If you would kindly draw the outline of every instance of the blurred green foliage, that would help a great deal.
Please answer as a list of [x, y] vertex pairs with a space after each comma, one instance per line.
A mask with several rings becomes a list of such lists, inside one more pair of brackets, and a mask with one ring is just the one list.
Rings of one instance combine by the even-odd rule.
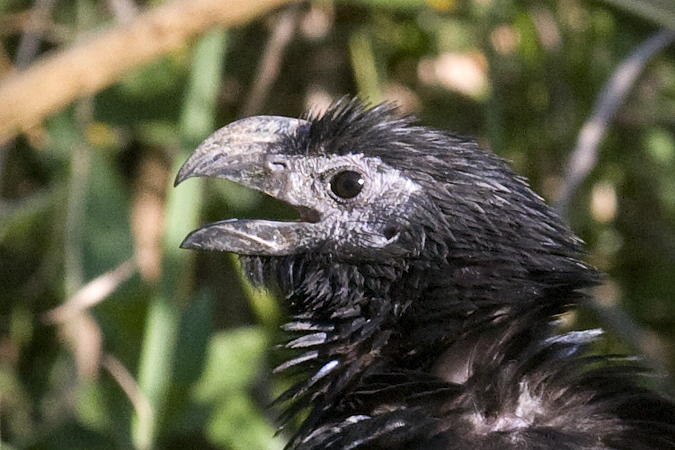
[[[287, 430], [274, 437], [272, 398], [290, 381], [269, 376], [279, 356], [267, 350], [277, 341], [284, 308], [272, 296], [247, 284], [230, 255], [194, 253], [177, 249], [182, 238], [200, 223], [235, 216], [293, 218], [295, 213], [265, 197], [226, 182], [190, 180], [174, 190], [171, 185], [177, 169], [203, 138], [246, 111], [262, 74], [281, 12], [275, 11], [240, 28], [211, 31], [175, 53], [143, 65], [106, 90], [71, 105], [0, 150], [0, 444], [3, 449], [218, 448], [237, 450], [283, 448]], [[259, 113], [298, 116], [307, 108], [322, 109], [328, 100], [358, 93], [373, 101], [392, 100], [425, 123], [475, 137], [508, 160], [547, 199], [554, 203], [570, 153], [601, 89], [623, 59], [659, 28], [673, 24], [675, 7], [671, 2], [466, 0], [362, 0], [351, 2], [319, 0], [290, 7], [295, 33], [281, 49], [277, 75], [270, 80]], [[599, 162], [572, 199], [568, 221], [589, 245], [588, 259], [610, 275], [596, 294], [595, 307], [569, 317], [570, 326], [616, 327], [608, 345], [613, 351], [644, 352], [656, 367], [675, 369], [675, 47], [671, 46], [650, 62], [602, 141]], [[67, 48], [93, 31], [117, 25], [113, 1], [81, 0], [53, 3], [32, 59]], [[11, 65], [29, 33], [26, 17], [33, 4], [25, 0], [0, 1], [0, 58]], [[87, 308], [51, 311], [60, 305], [91, 302]], [[130, 275], [119, 268], [136, 257], [138, 268]], [[619, 309], [628, 313], [628, 323], [611, 319]], [[86, 284], [107, 274], [108, 286]], [[150, 8], [162, 2], [153, 1], [139, 7]]]

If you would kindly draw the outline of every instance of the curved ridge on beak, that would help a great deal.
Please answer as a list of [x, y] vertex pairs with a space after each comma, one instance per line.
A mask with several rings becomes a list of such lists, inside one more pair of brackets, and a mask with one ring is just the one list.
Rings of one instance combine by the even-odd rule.
[[[280, 173], [270, 168], [270, 161], [282, 161], [287, 155], [285, 145], [309, 127], [309, 122], [301, 119], [273, 116], [256, 116], [234, 122], [218, 130], [201, 144], [179, 170], [175, 182], [175, 186], [188, 178], [205, 176], [223, 178], [279, 198], [285, 186], [279, 180]], [[180, 246], [184, 248], [227, 251], [245, 255], [260, 255], [275, 256], [292, 254], [304, 251], [315, 245], [319, 229], [309, 222], [277, 222], [265, 220], [246, 220], [231, 219], [204, 226], [189, 234]]]
[[236, 121], [218, 130], [202, 142], [180, 169], [175, 179], [174, 186], [191, 177], [207, 176], [225, 178], [246, 185], [245, 181], [237, 172], [263, 168], [254, 166], [265, 156], [279, 150], [285, 139], [294, 135], [303, 128], [309, 128], [309, 122], [304, 120], [278, 116], [255, 116]]

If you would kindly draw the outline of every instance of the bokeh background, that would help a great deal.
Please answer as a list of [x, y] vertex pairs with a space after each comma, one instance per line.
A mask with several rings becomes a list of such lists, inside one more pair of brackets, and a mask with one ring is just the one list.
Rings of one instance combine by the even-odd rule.
[[275, 406], [267, 406], [289, 381], [270, 374], [280, 355], [268, 350], [279, 339], [284, 305], [243, 281], [232, 255], [178, 250], [182, 238], [201, 223], [232, 217], [295, 218], [292, 209], [222, 180], [191, 180], [172, 188], [177, 168], [204, 137], [237, 118], [257, 114], [298, 116], [308, 109], [320, 111], [334, 99], [358, 94], [371, 102], [392, 101], [425, 124], [472, 136], [511, 162], [516, 171], [531, 180], [532, 187], [558, 209], [588, 245], [588, 259], [609, 275], [582, 310], [563, 316], [563, 327], [603, 327], [608, 331], [600, 350], [642, 356], [655, 375], [650, 382], [672, 393], [670, 373], [675, 373], [675, 45], [675, 4], [669, 0], [549, 0], [317, 0], [295, 3], [284, 0], [0, 0], [0, 448], [5, 449], [282, 449], [290, 429], [274, 435]]

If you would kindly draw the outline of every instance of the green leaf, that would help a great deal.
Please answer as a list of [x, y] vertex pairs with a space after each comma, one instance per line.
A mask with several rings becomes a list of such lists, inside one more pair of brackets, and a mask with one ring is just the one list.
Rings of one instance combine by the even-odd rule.
[[231, 395], [219, 403], [207, 426], [206, 433], [209, 439], [215, 444], [235, 450], [248, 450], [252, 449], [271, 450], [280, 450], [284, 448], [284, 444], [281, 438], [274, 435], [274, 428], [261, 417], [249, 398], [244, 395]]
[[249, 385], [257, 373], [261, 363], [261, 356], [268, 345], [268, 339], [261, 327], [243, 327], [231, 331], [227, 331], [215, 334], [212, 338], [208, 348], [206, 366], [200, 380], [195, 386], [194, 395], [198, 401], [203, 402], [244, 389]]
[[214, 404], [214, 410], [208, 421], [206, 433], [212, 442], [234, 450], [265, 449], [280, 449], [284, 446], [280, 438], [274, 438], [274, 428], [262, 415], [248, 393], [257, 376], [263, 361], [262, 356], [268, 345], [268, 340], [262, 327], [247, 327], [219, 333], [212, 337], [208, 350], [206, 367], [199, 382], [195, 385], [193, 393], [196, 400], [201, 403]]

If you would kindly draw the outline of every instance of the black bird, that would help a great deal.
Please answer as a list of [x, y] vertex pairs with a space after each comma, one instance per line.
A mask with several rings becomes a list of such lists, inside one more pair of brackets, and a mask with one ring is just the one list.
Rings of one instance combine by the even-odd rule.
[[182, 247], [239, 253], [248, 276], [257, 283], [276, 288], [285, 297], [291, 319], [284, 327], [293, 337], [285, 346], [296, 353], [276, 370], [294, 370], [301, 380], [278, 399], [286, 406], [283, 422], [308, 409], [308, 413], [288, 446], [293, 450], [412, 449], [436, 450], [493, 449], [628, 450], [675, 449], [675, 405], [639, 384], [639, 367], [629, 361], [587, 353], [599, 330], [555, 334], [556, 318], [584, 298], [579, 290], [597, 283], [598, 273], [580, 259], [581, 242], [537, 195], [495, 155], [479, 149], [474, 141], [417, 125], [387, 104], [368, 108], [357, 100], [340, 100], [321, 116], [299, 119], [265, 116], [242, 119], [221, 129], [204, 141], [180, 170], [176, 183], [197, 175], [226, 178], [286, 202], [298, 209], [300, 221], [226, 220], [196, 230], [182, 243]]

